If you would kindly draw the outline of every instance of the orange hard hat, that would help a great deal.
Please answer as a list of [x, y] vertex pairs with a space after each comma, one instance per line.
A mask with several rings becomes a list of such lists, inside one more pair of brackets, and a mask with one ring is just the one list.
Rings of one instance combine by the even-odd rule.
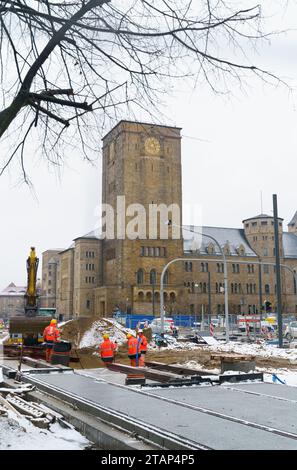
[[57, 324], [57, 320], [56, 319], [52, 319], [50, 323], [52, 325]]
[[108, 333], [104, 333], [103, 336], [104, 339], [109, 339], [109, 334]]
[[131, 338], [133, 336], [129, 333], [126, 335], [127, 339]]

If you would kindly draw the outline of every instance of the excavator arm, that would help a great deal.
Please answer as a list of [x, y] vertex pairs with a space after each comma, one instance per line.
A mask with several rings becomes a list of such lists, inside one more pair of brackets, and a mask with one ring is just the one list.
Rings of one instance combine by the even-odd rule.
[[38, 304], [37, 301], [38, 296], [37, 295], [37, 285], [36, 287], [37, 279], [37, 272], [38, 268], [39, 260], [36, 255], [35, 247], [31, 247], [30, 255], [27, 260], [27, 288], [25, 296], [25, 317], [33, 317], [37, 315]]

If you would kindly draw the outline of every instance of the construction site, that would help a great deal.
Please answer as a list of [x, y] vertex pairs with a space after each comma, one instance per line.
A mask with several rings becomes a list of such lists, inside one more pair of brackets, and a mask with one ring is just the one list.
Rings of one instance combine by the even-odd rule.
[[[281, 350], [262, 341], [233, 341], [227, 342], [214, 339], [221, 336], [219, 331], [211, 338], [202, 334], [189, 339], [189, 332], [181, 330], [178, 339], [167, 336], [167, 346], [158, 346], [152, 337], [149, 343], [144, 367], [130, 367], [128, 358], [126, 334], [134, 332], [111, 318], [72, 320], [60, 326], [62, 343], [72, 342], [68, 365], [47, 363], [44, 358], [44, 350], [37, 353], [32, 346], [13, 348], [7, 344], [8, 331], [3, 330], [2, 335], [0, 402], [0, 433], [7, 436], [26, 428], [26, 435], [36, 436], [30, 442], [29, 448], [41, 448], [36, 435], [47, 433], [47, 447], [56, 448], [55, 438], [60, 435], [58, 448], [124, 450], [198, 450], [217, 449], [240, 450], [297, 449], [296, 412], [297, 350], [290, 348]], [[119, 345], [113, 362], [106, 365], [101, 360], [98, 347], [105, 333]], [[19, 448], [15, 441], [10, 438], [10, 448]], [[0, 448], [8, 448], [6, 439], [1, 440]], [[73, 444], [69, 447], [68, 432]]]

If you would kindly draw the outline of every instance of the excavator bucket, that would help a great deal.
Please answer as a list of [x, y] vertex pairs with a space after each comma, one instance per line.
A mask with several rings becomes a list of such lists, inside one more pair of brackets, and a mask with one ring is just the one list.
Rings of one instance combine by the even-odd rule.
[[29, 318], [24, 316], [20, 316], [16, 317], [12, 317], [9, 322], [9, 331], [12, 335], [13, 333], [17, 334], [43, 334], [45, 327], [49, 325], [52, 317], [37, 316]]

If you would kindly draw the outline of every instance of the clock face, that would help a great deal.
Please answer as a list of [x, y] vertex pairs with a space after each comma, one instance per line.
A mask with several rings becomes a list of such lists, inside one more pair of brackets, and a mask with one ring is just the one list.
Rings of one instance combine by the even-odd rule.
[[160, 151], [160, 144], [157, 138], [153, 137], [150, 137], [145, 140], [145, 150], [148, 154], [153, 155], [157, 155]]

